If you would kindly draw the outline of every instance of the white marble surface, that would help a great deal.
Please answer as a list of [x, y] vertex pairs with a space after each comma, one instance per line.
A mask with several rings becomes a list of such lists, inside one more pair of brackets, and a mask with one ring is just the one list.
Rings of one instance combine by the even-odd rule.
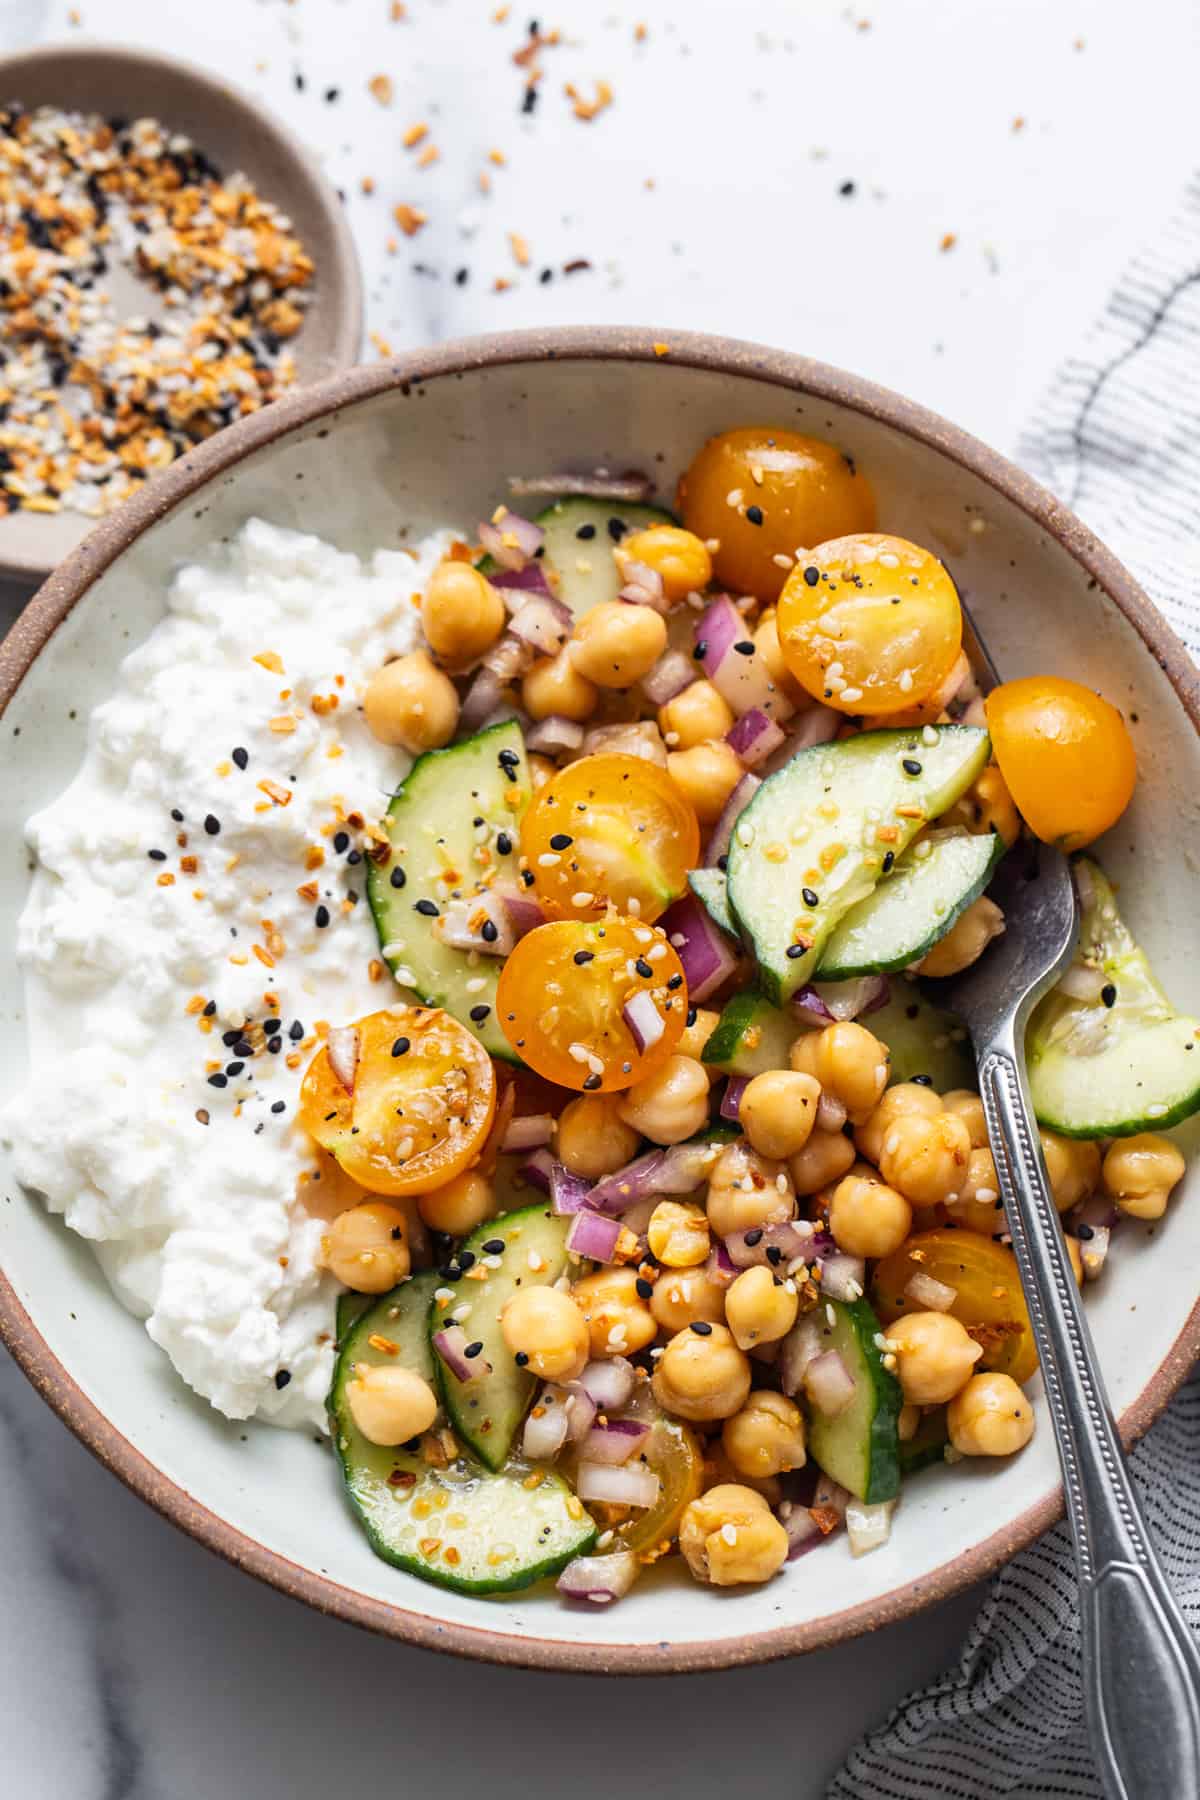
[[[540, 18], [570, 41], [549, 52], [536, 113], [519, 115], [522, 74], [510, 63], [528, 14], [491, 24], [494, 0], [409, 0], [407, 19], [393, 23], [386, 0], [213, 0], [184, 9], [144, 0], [80, 0], [77, 16], [58, 0], [0, 0], [0, 51], [74, 35], [158, 46], [207, 64], [253, 90], [316, 147], [346, 194], [367, 275], [371, 329], [394, 348], [507, 326], [605, 320], [725, 331], [801, 349], [908, 391], [1006, 450], [1134, 242], [1151, 232], [1196, 158], [1193, 81], [1200, 18], [1190, 0], [1144, 0], [1133, 16], [1121, 0], [891, 0], [665, 4], [554, 0]], [[815, 1796], [855, 1735], [952, 1654], [977, 1602], [972, 1595], [866, 1641], [802, 1661], [719, 1676], [606, 1684], [465, 1666], [375, 1641], [256, 1586], [177, 1535], [93, 1464], [8, 1363], [0, 1366], [0, 1690], [5, 1791], [88, 1800], [298, 1800], [367, 1783], [459, 1794], [485, 1779], [498, 1800], [569, 1785], [584, 1800], [622, 1786], [684, 1790], [696, 1800], [727, 1793], [750, 1768], [765, 1794]], [[571, 118], [562, 86], [611, 80], [616, 104], [590, 125]], [[429, 227], [389, 253], [389, 211], [400, 200], [427, 211]], [[441, 160], [419, 171], [399, 134], [426, 118]], [[388, 73], [396, 95], [386, 110], [366, 92], [369, 78]], [[530, 240], [531, 268], [514, 267], [507, 232]], [[574, 257], [592, 268], [563, 277]]]

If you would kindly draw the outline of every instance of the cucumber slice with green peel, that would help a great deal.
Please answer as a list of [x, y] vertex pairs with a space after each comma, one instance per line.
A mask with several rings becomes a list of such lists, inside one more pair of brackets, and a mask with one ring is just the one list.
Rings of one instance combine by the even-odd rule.
[[404, 1570], [454, 1591], [478, 1595], [516, 1590], [555, 1573], [594, 1543], [595, 1524], [559, 1476], [546, 1470], [536, 1488], [525, 1487], [530, 1467], [516, 1462], [498, 1474], [482, 1470], [463, 1457], [438, 1469], [410, 1448], [377, 1446], [357, 1431], [346, 1397], [345, 1388], [358, 1364], [402, 1364], [436, 1387], [439, 1374], [428, 1341], [428, 1313], [441, 1276], [431, 1271], [415, 1276], [370, 1305], [352, 1328], [338, 1358], [330, 1398], [331, 1428], [348, 1498], [376, 1555]]
[[458, 1278], [445, 1278], [437, 1285], [454, 1293], [445, 1306], [436, 1300], [430, 1310], [428, 1327], [431, 1338], [465, 1304], [471, 1311], [457, 1320], [471, 1341], [483, 1345], [476, 1359], [484, 1374], [463, 1383], [438, 1359], [447, 1412], [454, 1429], [488, 1468], [498, 1470], [505, 1464], [538, 1382], [535, 1377], [517, 1365], [500, 1331], [500, 1313], [519, 1288], [553, 1284], [567, 1267], [566, 1237], [570, 1219], [552, 1214], [546, 1201], [486, 1221], [465, 1239], [451, 1266], [464, 1270]]
[[536, 518], [545, 533], [544, 561], [558, 576], [558, 597], [568, 605], [577, 620], [601, 602], [615, 600], [624, 582], [611, 552], [625, 535], [651, 526], [676, 523], [670, 512], [651, 506], [565, 495]]
[[827, 1301], [818, 1310], [821, 1351], [837, 1350], [855, 1383], [855, 1393], [845, 1410], [831, 1419], [810, 1407], [808, 1446], [814, 1461], [830, 1477], [868, 1505], [896, 1497], [900, 1482], [898, 1420], [903, 1398], [899, 1382], [884, 1366], [876, 1340], [882, 1328], [868, 1301], [861, 1299], [853, 1302]]
[[935, 1411], [923, 1415], [912, 1438], [899, 1443], [898, 1460], [902, 1477], [907, 1477], [925, 1468], [944, 1462], [946, 1448], [949, 1442], [945, 1409], [940, 1407]]
[[951, 928], [963, 911], [983, 892], [1005, 850], [1004, 841], [996, 834], [972, 835], [961, 829], [930, 833], [912, 846], [870, 895], [853, 906], [836, 927], [822, 951], [818, 974], [823, 981], [902, 971], [920, 960]]
[[918, 833], [957, 799], [987, 764], [990, 737], [983, 729], [956, 724], [913, 729], [873, 731], [799, 752], [760, 786], [734, 826], [728, 853], [728, 903], [759, 965], [760, 984], [766, 997], [781, 1005], [817, 971], [828, 939], [850, 908], [866, 897]]
[[737, 941], [739, 935], [737, 923], [729, 910], [727, 892], [727, 878], [723, 871], [715, 868], [702, 868], [689, 872], [688, 885], [704, 907], [715, 924]]
[[[1120, 917], [1111, 885], [1095, 863], [1083, 857], [1076, 864], [1083, 905], [1077, 957], [1065, 980], [1072, 993], [1060, 983], [1036, 1007], [1026, 1034], [1026, 1055], [1033, 1108], [1041, 1124], [1068, 1137], [1128, 1136], [1144, 1131], [1159, 1131], [1200, 1110], [1200, 1020], [1177, 1013], [1154, 974], [1147, 959]], [[1079, 997], [1092, 985], [1090, 997]]]
[[335, 1309], [335, 1346], [340, 1350], [346, 1341], [350, 1331], [356, 1322], [369, 1307], [374, 1304], [374, 1297], [354, 1292], [346, 1292], [338, 1296]]
[[883, 1007], [871, 1013], [865, 1024], [890, 1050], [889, 1085], [924, 1078], [940, 1095], [959, 1088], [976, 1089], [977, 1073], [966, 1028], [958, 1014], [931, 1004], [916, 983], [901, 979], [893, 981], [891, 997]]
[[741, 993], [727, 1002], [713, 1031], [704, 1046], [701, 1059], [706, 1065], [718, 1067], [727, 1075], [750, 1077], [771, 1070], [788, 1068], [790, 1046], [800, 1034], [800, 1023], [754, 993]]
[[492, 879], [517, 887], [518, 828], [532, 791], [520, 726], [508, 720], [461, 742], [423, 755], [413, 765], [391, 802], [386, 819], [392, 854], [387, 864], [371, 864], [367, 879], [367, 895], [385, 959], [400, 985], [413, 990], [427, 1005], [442, 1007], [475, 1033], [491, 1055], [509, 1061], [518, 1060], [495, 1020], [495, 999], [502, 959], [456, 948], [441, 941], [442, 914], [447, 903], [484, 893]]

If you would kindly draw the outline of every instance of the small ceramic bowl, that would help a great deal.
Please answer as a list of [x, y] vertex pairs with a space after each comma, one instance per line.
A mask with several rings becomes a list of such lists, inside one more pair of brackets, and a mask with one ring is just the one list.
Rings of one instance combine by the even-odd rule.
[[[1131, 809], [1101, 849], [1132, 923], [1178, 1005], [1200, 1013], [1193, 874], [1185, 851], [1200, 802], [1200, 692], [1188, 657], [1127, 574], [1072, 515], [1004, 460], [936, 417], [872, 385], [801, 358], [720, 339], [586, 328], [469, 341], [349, 373], [292, 396], [210, 440], [100, 526], [48, 581], [0, 649], [0, 700], [7, 778], [0, 787], [0, 1056], [14, 1090], [27, 1063], [22, 985], [11, 947], [30, 879], [21, 825], [72, 778], [83, 750], [89, 709], [110, 690], [119, 661], [160, 619], [171, 573], [257, 514], [361, 552], [449, 522], [469, 531], [506, 493], [506, 476], [598, 464], [652, 471], [668, 503], [677, 477], [708, 434], [747, 422], [793, 427], [837, 442], [874, 483], [882, 525], [934, 548], [946, 558], [1004, 674], [1058, 671], [1103, 688], [1132, 721], [1142, 777]], [[843, 1537], [761, 1588], [714, 1593], [664, 1563], [612, 1610], [570, 1610], [549, 1590], [487, 1601], [445, 1594], [376, 1560], [346, 1510], [332, 1459], [305, 1434], [229, 1424], [185, 1390], [143, 1329], [113, 1298], [89, 1249], [18, 1187], [0, 1159], [0, 1331], [32, 1382], [92, 1451], [151, 1505], [229, 1560], [318, 1608], [418, 1644], [507, 1663], [597, 1671], [696, 1670], [752, 1662], [828, 1644], [906, 1615], [982, 1577], [1053, 1522], [1062, 1506], [1052, 1434], [1039, 1396], [1037, 1435], [1016, 1459], [933, 1468], [907, 1483], [889, 1544], [854, 1562]], [[1200, 1169], [1192, 1168], [1160, 1228], [1124, 1224], [1104, 1278], [1089, 1290], [1089, 1317], [1126, 1440], [1146, 1429], [1200, 1349]]]
[[[113, 46], [59, 46], [0, 57], [0, 99], [17, 99], [28, 107], [51, 105], [113, 117], [152, 117], [195, 141], [224, 172], [242, 171], [292, 222], [317, 268], [312, 300], [294, 344], [298, 384], [311, 383], [353, 363], [360, 353], [363, 325], [363, 297], [357, 255], [341, 202], [309, 152], [252, 99], [207, 72], [169, 57]], [[87, 535], [94, 522], [75, 512], [44, 514], [20, 511], [0, 516], [0, 576], [39, 580]], [[145, 309], [154, 299], [130, 280], [131, 305]]]

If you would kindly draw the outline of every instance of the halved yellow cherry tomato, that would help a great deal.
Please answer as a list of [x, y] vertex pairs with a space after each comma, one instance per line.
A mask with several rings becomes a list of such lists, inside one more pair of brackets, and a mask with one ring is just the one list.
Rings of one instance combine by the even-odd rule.
[[375, 1194], [393, 1196], [426, 1192], [443, 1185], [476, 1160], [485, 1144], [496, 1106], [496, 1081], [492, 1062], [476, 1038], [447, 1013], [437, 1009], [400, 1006], [364, 1017], [349, 1029], [358, 1033], [356, 1063], [351, 1043], [347, 1064], [352, 1067], [349, 1088], [331, 1063], [328, 1044], [317, 1051], [303, 1079], [298, 1118], [304, 1129], [335, 1158], [347, 1175]]
[[540, 901], [549, 913], [562, 917], [589, 917], [603, 912], [607, 903], [652, 922], [686, 889], [688, 872], [698, 862], [700, 837], [696, 814], [669, 775], [657, 765], [637, 756], [613, 753], [583, 757], [557, 774], [535, 795], [521, 823], [521, 849]]
[[904, 1290], [914, 1274], [921, 1272], [955, 1290], [956, 1297], [948, 1312], [963, 1324], [984, 1350], [977, 1369], [1003, 1372], [1022, 1384], [1036, 1371], [1038, 1359], [1016, 1259], [1011, 1251], [992, 1239], [964, 1229], [939, 1228], [919, 1233], [875, 1266], [872, 1295], [874, 1307], [885, 1326], [906, 1313], [925, 1310], [921, 1302], [907, 1297]]
[[[593, 1505], [590, 1509], [601, 1525], [614, 1531], [613, 1550], [629, 1550], [650, 1564], [666, 1552], [676, 1537], [683, 1510], [700, 1493], [703, 1485], [703, 1454], [695, 1433], [682, 1421], [660, 1412], [647, 1383], [640, 1385], [620, 1414], [650, 1425], [650, 1433], [639, 1453], [660, 1479], [660, 1494], [651, 1508], [631, 1512], [624, 1508]], [[573, 1481], [579, 1458], [577, 1453], [569, 1455], [563, 1467], [568, 1479]]]
[[520, 939], [506, 961], [497, 987], [496, 1016], [502, 1031], [521, 1059], [539, 1074], [563, 1087], [590, 1092], [626, 1089], [666, 1061], [684, 1030], [688, 1003], [682, 965], [662, 930], [636, 920], [612, 915], [596, 922], [559, 921], [540, 926]]
[[939, 560], [918, 546], [898, 537], [872, 533], [840, 538], [817, 546], [789, 575], [778, 605], [777, 622], [781, 652], [790, 671], [809, 693], [831, 707], [852, 714], [892, 714], [914, 707], [939, 686], [959, 656], [962, 632], [961, 607], [953, 581]]
[[779, 594], [789, 567], [775, 557], [795, 558], [799, 550], [848, 533], [872, 530], [876, 520], [873, 490], [846, 456], [828, 443], [784, 429], [746, 427], [719, 434], [704, 445], [679, 483], [678, 502], [686, 527], [702, 539], [718, 543], [712, 561], [716, 579], [736, 592], [770, 600]]
[[1052, 676], [1037, 676], [1003, 683], [986, 696], [985, 707], [995, 758], [1019, 811], [1037, 838], [1071, 852], [1090, 843], [1118, 819], [1129, 803], [1136, 781], [1136, 756], [1130, 734], [1118, 710], [1093, 690], [1073, 681]]

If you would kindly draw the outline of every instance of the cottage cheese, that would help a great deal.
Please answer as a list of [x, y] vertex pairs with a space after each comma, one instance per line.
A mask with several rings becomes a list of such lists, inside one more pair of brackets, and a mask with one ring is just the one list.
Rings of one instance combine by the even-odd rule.
[[[318, 1019], [338, 1024], [389, 1003], [395, 985], [379, 965], [356, 829], [346, 814], [377, 822], [406, 764], [368, 734], [357, 704], [364, 682], [388, 655], [411, 649], [419, 634], [414, 599], [451, 538], [439, 533], [411, 553], [381, 550], [365, 563], [314, 538], [252, 519], [223, 553], [181, 571], [170, 589], [168, 616], [122, 665], [116, 693], [92, 715], [85, 763], [69, 789], [26, 828], [38, 865], [17, 944], [28, 983], [32, 1081], [4, 1115], [19, 1177], [94, 1246], [119, 1299], [139, 1316], [187, 1383], [232, 1419], [258, 1415], [281, 1425], [323, 1428], [336, 1283], [316, 1265], [322, 1225], [297, 1199], [297, 1179], [313, 1166], [311, 1146], [292, 1122]], [[221, 1039], [245, 1028], [257, 1048], [247, 1057]], [[252, 1027], [278, 1019], [266, 1042]]]

